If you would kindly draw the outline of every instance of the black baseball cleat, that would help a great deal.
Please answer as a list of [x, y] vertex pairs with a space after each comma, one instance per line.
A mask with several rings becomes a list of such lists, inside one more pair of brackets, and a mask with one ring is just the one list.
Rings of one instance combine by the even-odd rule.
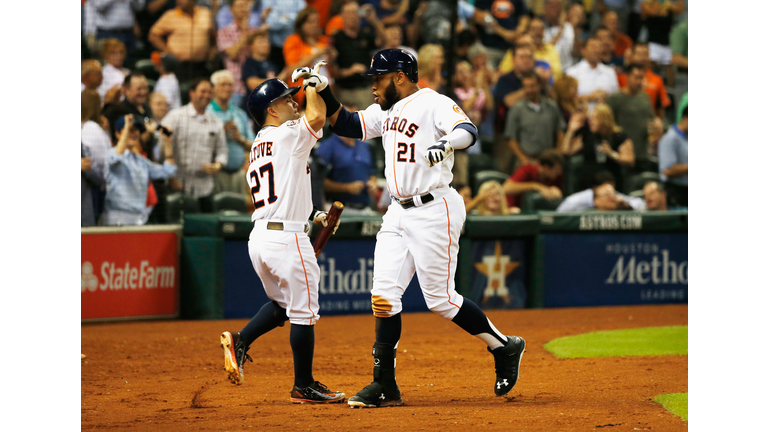
[[494, 391], [497, 396], [503, 396], [510, 392], [517, 382], [519, 375], [519, 368], [526, 344], [522, 337], [514, 336], [507, 336], [508, 340], [505, 346], [496, 348], [492, 350], [488, 347], [488, 351], [492, 353], [495, 361], [496, 380]]
[[394, 389], [385, 389], [381, 383], [374, 381], [360, 391], [354, 396], [349, 399], [348, 405], [353, 408], [372, 408], [394, 406], [398, 406], [403, 405], [403, 401], [401, 397], [399, 389], [395, 383]]
[[228, 378], [233, 384], [241, 385], [244, 381], [243, 365], [246, 359], [252, 363], [252, 358], [247, 354], [248, 348], [240, 339], [239, 332], [232, 333], [228, 331], [224, 331], [220, 337], [221, 345], [224, 350], [224, 363], [225, 369], [228, 373]]
[[315, 382], [306, 387], [300, 388], [295, 385], [291, 393], [291, 401], [294, 403], [304, 404], [305, 403], [340, 403], [344, 401], [347, 396], [343, 393], [329, 390], [326, 386], [316, 380]]

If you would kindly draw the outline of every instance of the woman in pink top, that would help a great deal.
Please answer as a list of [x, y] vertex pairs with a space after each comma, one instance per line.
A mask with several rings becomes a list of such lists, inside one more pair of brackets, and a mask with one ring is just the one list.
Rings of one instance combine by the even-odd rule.
[[454, 80], [455, 84], [454, 92], [459, 99], [464, 110], [472, 122], [477, 125], [480, 125], [487, 114], [492, 111], [494, 103], [490, 90], [488, 86], [488, 81], [482, 71], [474, 72], [474, 78], [471, 65], [467, 61], [462, 61], [457, 64]]

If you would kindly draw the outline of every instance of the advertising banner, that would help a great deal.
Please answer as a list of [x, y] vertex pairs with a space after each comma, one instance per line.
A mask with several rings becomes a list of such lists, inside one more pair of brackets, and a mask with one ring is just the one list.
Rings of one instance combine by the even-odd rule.
[[681, 303], [688, 303], [688, 234], [679, 233], [639, 233], [633, 234], [608, 233], [604, 234], [544, 234], [544, 262], [543, 271], [544, 307], [619, 305]]
[[527, 298], [526, 281], [526, 269], [527, 263], [525, 257], [525, 240], [517, 240], [477, 241], [472, 242], [472, 256], [473, 260], [472, 273], [472, 285], [469, 297], [484, 309], [497, 308], [525, 308]]
[[92, 320], [149, 317], [175, 317], [178, 313], [179, 283], [179, 261], [177, 233], [172, 231], [156, 232], [143, 232], [129, 231], [110, 232], [103, 230], [96, 232], [83, 231], [81, 239], [81, 320]]
[[[317, 260], [320, 268], [319, 294], [320, 315], [372, 314], [370, 292], [372, 288], [375, 240], [330, 240]], [[224, 261], [224, 318], [251, 318], [268, 299], [249, 258], [246, 241], [229, 241], [225, 242]], [[414, 276], [402, 299], [404, 312], [428, 311], [416, 278]]]

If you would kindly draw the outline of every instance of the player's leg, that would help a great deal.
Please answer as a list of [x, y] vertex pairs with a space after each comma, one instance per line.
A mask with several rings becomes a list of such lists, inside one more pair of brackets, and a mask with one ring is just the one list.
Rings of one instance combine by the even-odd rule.
[[375, 317], [376, 339], [372, 352], [374, 359], [373, 382], [349, 399], [349, 406], [365, 408], [403, 405], [396, 379], [395, 369], [396, 363], [396, 351], [402, 328], [401, 316], [402, 306], [401, 298], [412, 278], [415, 271], [412, 257], [396, 223], [399, 218], [398, 211], [387, 213], [382, 228], [377, 236], [374, 260], [374, 276], [372, 292], [372, 305]]
[[343, 393], [332, 391], [313, 377], [313, 360], [315, 339], [314, 326], [319, 318], [319, 291], [318, 287], [320, 272], [309, 237], [302, 233], [292, 233], [289, 248], [289, 258], [284, 258], [279, 265], [280, 290], [288, 297], [287, 315], [291, 324], [290, 342], [294, 361], [294, 386], [291, 392], [291, 400], [295, 403], [334, 403], [343, 402], [347, 396]]
[[466, 212], [461, 196], [452, 189], [450, 193], [436, 200], [434, 204], [415, 209], [409, 216], [405, 233], [409, 239], [418, 277], [427, 306], [434, 312], [455, 323], [464, 330], [483, 341], [494, 356], [496, 367], [497, 380], [494, 393], [501, 395], [508, 393], [517, 381], [519, 366], [525, 346], [525, 340], [516, 336], [507, 336], [498, 331], [485, 314], [475, 303], [456, 292], [454, 278], [457, 265], [459, 236], [466, 216]]
[[234, 383], [240, 385], [244, 382], [244, 373], [243, 368], [245, 360], [252, 361], [247, 353], [251, 344], [260, 336], [277, 327], [283, 325], [287, 319], [285, 307], [287, 303], [285, 296], [279, 287], [278, 281], [272, 273], [268, 260], [285, 253], [280, 251], [287, 250], [287, 241], [281, 238], [281, 233], [273, 232], [269, 233], [264, 230], [260, 230], [257, 234], [250, 239], [248, 245], [252, 264], [264, 287], [266, 294], [270, 299], [240, 332], [224, 331], [220, 337], [220, 343], [224, 350], [225, 362], [225, 369], [228, 373], [228, 378]]

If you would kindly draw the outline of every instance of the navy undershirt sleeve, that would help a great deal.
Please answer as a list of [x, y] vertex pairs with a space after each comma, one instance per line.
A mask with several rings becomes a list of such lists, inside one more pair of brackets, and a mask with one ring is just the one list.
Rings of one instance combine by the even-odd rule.
[[330, 129], [339, 136], [363, 139], [363, 132], [358, 112], [351, 113], [342, 106], [340, 109], [335, 125]]

